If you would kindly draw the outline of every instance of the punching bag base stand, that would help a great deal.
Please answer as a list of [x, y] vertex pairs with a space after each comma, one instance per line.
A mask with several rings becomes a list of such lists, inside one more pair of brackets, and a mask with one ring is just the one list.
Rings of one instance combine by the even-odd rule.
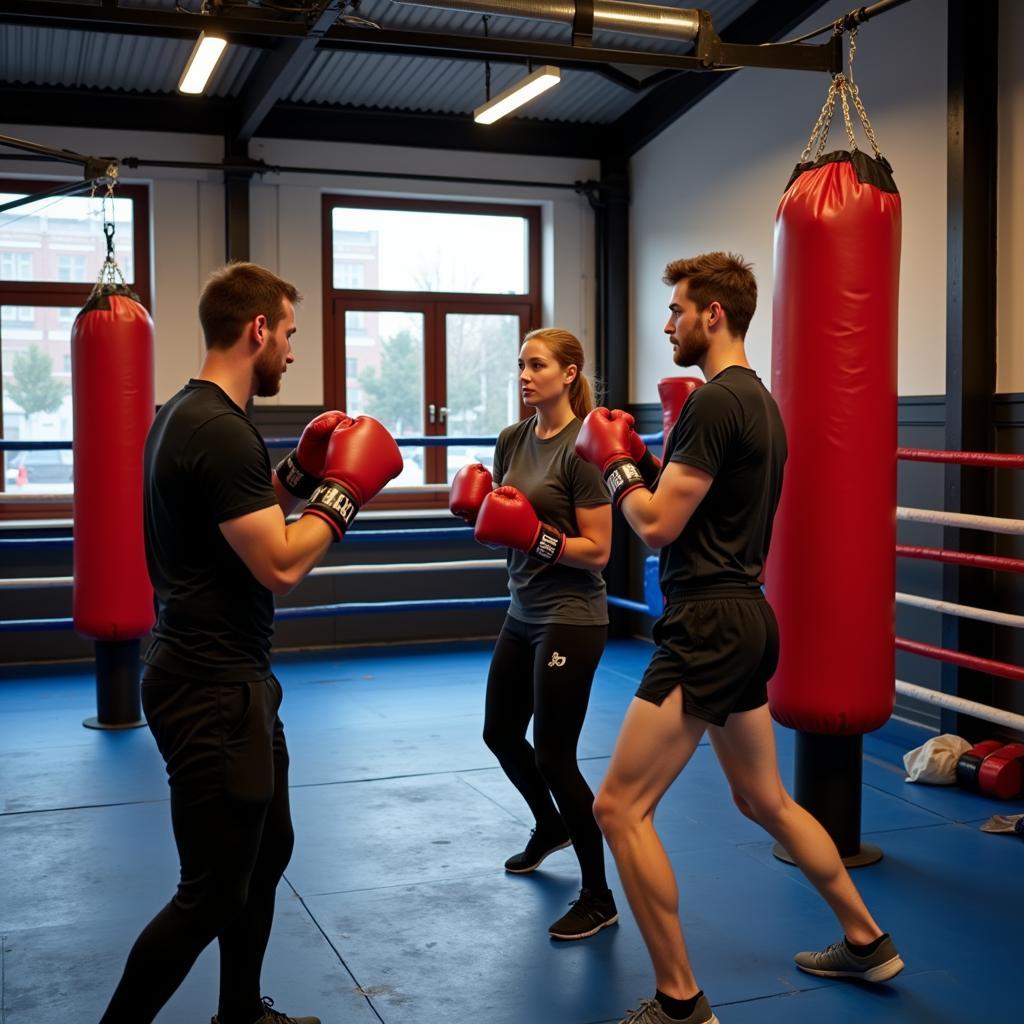
[[[841, 857], [843, 863], [848, 869], [866, 866], [877, 862], [883, 858], [883, 852], [881, 848], [869, 843], [862, 843], [858, 852], [849, 856]], [[778, 859], [786, 863], [795, 865], [795, 861], [780, 843], [775, 843], [772, 848], [773, 855]]]
[[143, 719], [126, 723], [109, 724], [101, 722], [98, 717], [94, 716], [83, 720], [83, 726], [92, 729], [111, 731], [133, 729], [143, 727], [148, 723]]

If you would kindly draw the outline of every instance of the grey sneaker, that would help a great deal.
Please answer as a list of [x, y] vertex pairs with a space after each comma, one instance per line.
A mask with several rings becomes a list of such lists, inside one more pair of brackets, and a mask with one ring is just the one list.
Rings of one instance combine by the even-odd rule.
[[796, 966], [807, 973], [827, 977], [851, 977], [873, 982], [884, 982], [896, 976], [904, 967], [904, 963], [890, 937], [886, 934], [877, 949], [871, 955], [860, 957], [851, 951], [845, 939], [830, 945], [821, 952], [800, 952], [794, 957]]
[[718, 1019], [712, 1010], [705, 996], [702, 993], [694, 1010], [684, 1021], [678, 1021], [665, 1014], [660, 1005], [655, 999], [644, 999], [637, 1010], [627, 1010], [627, 1016], [619, 1024], [719, 1024]]

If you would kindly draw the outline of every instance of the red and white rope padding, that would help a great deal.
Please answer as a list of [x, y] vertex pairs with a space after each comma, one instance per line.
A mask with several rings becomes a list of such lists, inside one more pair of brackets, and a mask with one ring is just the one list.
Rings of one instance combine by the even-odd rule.
[[974, 529], [1003, 534], [1024, 535], [1024, 520], [932, 510], [897, 506], [896, 513], [898, 520], [941, 525], [969, 529]]
[[895, 597], [897, 603], [936, 611], [946, 614], [1016, 628], [1024, 628], [1024, 616], [978, 608], [900, 592], [896, 592]]
[[904, 696], [966, 714], [979, 719], [1004, 726], [1012, 730], [1024, 731], [1024, 716], [944, 693], [897, 679], [895, 683], [896, 692]]
[[897, 456], [899, 460], [981, 466], [995, 468], [1024, 469], [1024, 455], [1014, 454], [966, 452], [918, 449], [914, 448], [897, 448]]
[[985, 569], [1024, 573], [1024, 559], [1019, 559], [934, 548], [897, 544], [895, 550], [897, 556], [938, 561], [951, 564], [965, 565]]
[[1024, 681], [1024, 667], [960, 652], [896, 636], [895, 641], [896, 649], [967, 668], [979, 672], [1013, 680]]

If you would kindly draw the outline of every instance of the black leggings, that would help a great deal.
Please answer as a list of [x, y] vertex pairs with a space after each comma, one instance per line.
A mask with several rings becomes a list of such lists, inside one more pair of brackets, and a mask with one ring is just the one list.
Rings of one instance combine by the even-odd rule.
[[291, 855], [293, 839], [288, 793], [288, 753], [278, 711], [281, 699], [281, 686], [273, 676], [259, 682], [213, 685], [177, 680], [145, 679], [141, 692], [147, 719], [168, 769], [172, 824], [182, 870], [176, 894], [138, 936], [101, 1024], [149, 1024], [177, 989], [204, 948], [216, 937], [220, 950], [221, 977], [218, 1013], [220, 1024], [250, 1024], [264, 1014], [260, 999], [260, 973], [273, 919], [276, 888]]
[[[586, 714], [593, 678], [606, 641], [607, 626], [523, 623], [509, 615], [495, 644], [487, 684], [483, 740], [499, 760], [501, 767], [528, 804], [540, 830], [560, 830], [559, 812], [571, 839], [581, 866], [583, 887], [596, 891], [607, 889], [602, 836], [593, 815], [593, 794], [578, 768], [576, 748]], [[535, 750], [525, 736], [532, 715]]]

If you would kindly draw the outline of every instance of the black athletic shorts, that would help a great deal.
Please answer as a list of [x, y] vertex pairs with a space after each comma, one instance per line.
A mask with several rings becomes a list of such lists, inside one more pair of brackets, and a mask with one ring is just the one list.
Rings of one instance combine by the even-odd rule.
[[664, 613], [652, 629], [657, 649], [635, 695], [659, 706], [677, 686], [682, 686], [684, 713], [716, 725], [724, 725], [730, 713], [756, 709], [767, 702], [767, 684], [777, 668], [780, 635], [774, 613], [759, 589], [748, 590], [738, 588], [709, 595], [669, 601]]

